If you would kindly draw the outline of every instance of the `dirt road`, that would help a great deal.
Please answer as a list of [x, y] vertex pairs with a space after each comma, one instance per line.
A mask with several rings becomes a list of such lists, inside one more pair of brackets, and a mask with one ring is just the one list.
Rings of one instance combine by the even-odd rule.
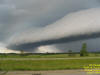
[[84, 71], [80, 70], [57, 70], [55, 71], [10, 71], [6, 74], [4, 75], [87, 75]]

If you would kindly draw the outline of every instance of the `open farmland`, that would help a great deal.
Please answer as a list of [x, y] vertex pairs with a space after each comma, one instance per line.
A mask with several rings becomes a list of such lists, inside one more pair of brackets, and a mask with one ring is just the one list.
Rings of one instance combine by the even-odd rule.
[[13, 71], [17, 71], [15, 70], [22, 71], [26, 71], [24, 70], [28, 71], [26, 70], [30, 71], [34, 71], [47, 70], [61, 70], [76, 69], [82, 69], [85, 65], [92, 64], [100, 64], [100, 58], [94, 59], [95, 58], [91, 59], [87, 59], [89, 60], [83, 59], [62, 59], [56, 60], [58, 59], [52, 60], [53, 59], [49, 60], [0, 60], [0, 70]]

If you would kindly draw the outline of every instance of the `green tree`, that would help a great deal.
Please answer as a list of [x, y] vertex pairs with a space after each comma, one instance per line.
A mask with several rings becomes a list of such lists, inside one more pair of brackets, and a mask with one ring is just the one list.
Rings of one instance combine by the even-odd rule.
[[85, 43], [83, 43], [80, 53], [80, 56], [88, 56], [87, 48], [87, 44]]
[[73, 50], [68, 50], [68, 56], [73, 56], [72, 51]]
[[22, 51], [21, 49], [20, 54], [23, 55], [24, 53], [23, 49]]

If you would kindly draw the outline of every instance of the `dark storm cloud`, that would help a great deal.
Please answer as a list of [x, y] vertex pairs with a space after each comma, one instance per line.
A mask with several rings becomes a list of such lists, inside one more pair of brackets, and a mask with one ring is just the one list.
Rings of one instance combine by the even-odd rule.
[[69, 52], [67, 51], [72, 50], [74, 52], [80, 52], [80, 51], [82, 47], [82, 46], [83, 43], [87, 43], [87, 50], [91, 52], [100, 52], [100, 38], [95, 38], [93, 39], [81, 40], [69, 42], [70, 43], [66, 43], [54, 44], [54, 46], [60, 50], [62, 50], [62, 52]]
[[[100, 8], [92, 8], [94, 9], [82, 10], [84, 11], [75, 12], [70, 14], [58, 21], [54, 23], [43, 28], [39, 28], [41, 29], [35, 31], [31, 30], [26, 31], [28, 32], [21, 33], [18, 35], [14, 36], [11, 40], [10, 44], [21, 44], [30, 43], [39, 42], [47, 40], [60, 39], [66, 37], [74, 36], [83, 35], [88, 35], [100, 32], [100, 25], [99, 25], [100, 23], [99, 18]], [[22, 35], [24, 36], [21, 36]]]
[[[7, 48], [13, 49], [13, 50], [26, 50], [27, 51], [27, 50], [32, 50], [40, 46], [42, 46], [42, 45], [45, 46], [45, 45], [52, 45], [52, 44], [61, 44], [61, 43], [66, 43], [66, 42], [69, 43], [69, 42], [79, 41], [79, 40], [86, 40], [86, 39], [91, 39], [92, 38], [93, 39], [93, 38], [97, 38], [100, 37], [100, 33], [94, 33], [89, 35], [77, 35], [77, 36], [65, 37], [60, 39], [55, 39], [55, 40], [45, 40], [46, 41], [34, 42], [34, 43], [19, 44], [19, 45], [17, 45], [15, 44], [15, 45], [12, 45], [10, 46], [10, 45]], [[64, 47], [63, 48], [66, 48], [66, 46]], [[62, 47], [60, 49], [62, 49]], [[65, 49], [63, 49], [64, 51]], [[79, 51], [78, 49], [77, 51]], [[77, 48], [74, 48], [77, 49]], [[59, 48], [59, 47], [58, 47]]]
[[[0, 39], [1, 43], [3, 43], [9, 45], [9, 43], [14, 42], [10, 40], [13, 40], [11, 39], [19, 40], [17, 39], [16, 38], [16, 35], [20, 35], [18, 36], [17, 37], [24, 36], [23, 34], [25, 34], [26, 32], [30, 32], [28, 33], [26, 34], [30, 34], [29, 35], [33, 34], [32, 32], [36, 32], [38, 30], [40, 31], [41, 29], [46, 27], [47, 26], [48, 26], [53, 23], [54, 23], [58, 20], [65, 16], [65, 15], [70, 13], [73, 12], [87, 9], [99, 7], [100, 5], [100, 4], [99, 0], [90, 0], [92, 1], [88, 0], [0, 0], [0, 36], [1, 34]], [[45, 41], [45, 39], [42, 40], [40, 39], [40, 42], [38, 40], [37, 43], [39, 42], [44, 43], [45, 42], [41, 42], [41, 41]], [[46, 38], [47, 43], [48, 45], [48, 41]], [[29, 41], [24, 39], [22, 39], [26, 41]], [[33, 37], [33, 36], [31, 38], [35, 39]], [[23, 46], [24, 44], [22, 40]], [[17, 43], [18, 45], [21, 43]], [[28, 45], [27, 48], [28, 49], [29, 49]], [[32, 30], [32, 31], [31, 33], [30, 30]], [[26, 43], [28, 44], [31, 42]], [[41, 33], [44, 34], [46, 33]], [[25, 37], [27, 38], [26, 35]], [[21, 41], [20, 39], [19, 41]], [[36, 40], [35, 41], [36, 43]]]

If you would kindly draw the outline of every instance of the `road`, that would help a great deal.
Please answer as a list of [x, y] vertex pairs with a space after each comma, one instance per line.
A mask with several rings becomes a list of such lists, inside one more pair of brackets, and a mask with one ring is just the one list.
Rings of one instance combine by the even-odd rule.
[[83, 71], [79, 70], [58, 70], [54, 71], [10, 71], [3, 75], [85, 75], [87, 74]]
[[83, 70], [58, 70], [54, 71], [9, 71], [5, 74], [1, 74], [4, 75], [100, 75], [100, 74], [98, 74], [92, 73], [94, 74], [90, 73], [92, 74], [88, 74]]

